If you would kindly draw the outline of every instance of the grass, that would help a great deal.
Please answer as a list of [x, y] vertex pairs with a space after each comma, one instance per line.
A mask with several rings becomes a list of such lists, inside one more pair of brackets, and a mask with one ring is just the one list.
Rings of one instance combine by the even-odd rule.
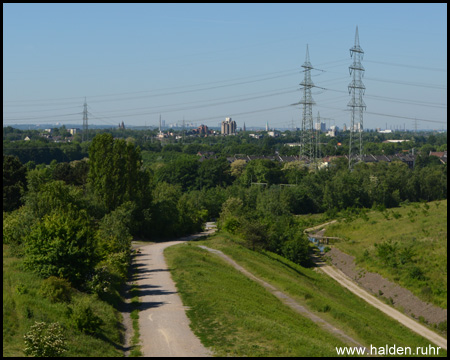
[[250, 280], [219, 258], [211, 255], [204, 250], [195, 246], [183, 245], [166, 248], [165, 253], [173, 277], [184, 303], [191, 307], [187, 312], [196, 333], [206, 347], [211, 347], [217, 356], [331, 356], [335, 354], [334, 346], [346, 346], [342, 342], [321, 329], [311, 321], [304, 318], [283, 304], [260, 285]]
[[310, 269], [306, 269], [272, 253], [257, 253], [238, 245], [232, 236], [219, 234], [207, 240], [166, 248], [165, 254], [184, 304], [192, 308], [187, 313], [191, 321], [192, 328], [206, 346], [211, 346], [218, 356], [336, 356], [335, 346], [342, 342], [283, 304], [260, 285], [250, 280], [218, 257], [194, 245], [201, 244], [223, 251], [248, 270], [283, 291], [327, 321], [333, 324], [367, 347], [371, 345], [379, 347], [387, 345], [406, 346], [429, 346], [429, 342], [388, 317], [339, 285], [331, 279]]
[[[375, 211], [367, 213], [367, 220], [356, 218], [349, 222], [342, 221], [329, 226], [326, 231], [325, 236], [336, 236], [345, 240], [334, 243], [336, 247], [346, 253], [355, 257], [357, 265], [369, 271], [378, 273], [384, 277], [408, 289], [421, 299], [446, 309], [447, 303], [447, 200], [426, 203], [414, 203], [393, 209], [389, 209], [383, 212]], [[411, 248], [414, 254], [409, 262], [402, 263], [398, 260], [395, 266], [387, 266], [377, 254], [376, 244], [387, 243], [393, 243], [397, 242], [397, 257], [400, 261], [400, 254], [405, 248]]]
[[[130, 357], [138, 357], [143, 355], [141, 351], [141, 346], [139, 345], [140, 341], [139, 320], [139, 289], [136, 283], [133, 282], [130, 291], [131, 297], [132, 295], [131, 302], [132, 310], [130, 316], [132, 320], [132, 324], [134, 332], [131, 341], [132, 348], [130, 352]], [[135, 280], [136, 273], [133, 276], [133, 281]]]
[[40, 294], [39, 290], [43, 280], [34, 274], [23, 270], [22, 265], [22, 259], [10, 255], [8, 246], [4, 244], [3, 249], [3, 357], [10, 357], [24, 356], [24, 336], [36, 321], [49, 323], [58, 322], [62, 325], [68, 350], [61, 356], [93, 357], [114, 356], [122, 356], [121, 346], [122, 330], [120, 315], [113, 307], [90, 295], [75, 292], [71, 299], [71, 304], [83, 297], [90, 297], [92, 308], [95, 314], [101, 318], [104, 324], [98, 330], [95, 336], [88, 335], [80, 332], [74, 328], [69, 311], [69, 303], [53, 303]]

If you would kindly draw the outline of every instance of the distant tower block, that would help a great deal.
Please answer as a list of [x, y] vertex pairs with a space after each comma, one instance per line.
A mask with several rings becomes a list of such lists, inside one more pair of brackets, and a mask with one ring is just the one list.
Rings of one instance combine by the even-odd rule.
[[306, 58], [304, 64], [301, 66], [305, 69], [304, 72], [304, 80], [299, 84], [303, 86], [303, 97], [299, 104], [303, 104], [303, 112], [301, 132], [301, 140], [300, 155], [307, 158], [311, 161], [315, 160], [314, 159], [314, 131], [313, 124], [312, 107], [315, 103], [312, 97], [311, 93], [311, 89], [314, 85], [311, 79], [311, 70], [313, 67], [310, 62], [309, 55], [309, 49], [307, 44], [306, 53]]
[[221, 123], [221, 132], [223, 135], [227, 135], [236, 134], [236, 122], [232, 120], [232, 118], [231, 117], [227, 117], [226, 120]]
[[[363, 100], [363, 96], [365, 92], [365, 87], [362, 81], [362, 78], [365, 70], [361, 63], [364, 52], [359, 44], [359, 40], [358, 27], [356, 27], [355, 42], [354, 46], [350, 50], [350, 54], [353, 59], [353, 63], [349, 66], [349, 70], [352, 80], [348, 87], [349, 93], [352, 97], [347, 106], [350, 107], [351, 113], [350, 137], [349, 144], [349, 168], [350, 170], [357, 159], [361, 160], [363, 155], [363, 143], [362, 139], [363, 125], [363, 111], [365, 110], [366, 106]], [[359, 133], [359, 138], [354, 141], [353, 134], [357, 130]]]

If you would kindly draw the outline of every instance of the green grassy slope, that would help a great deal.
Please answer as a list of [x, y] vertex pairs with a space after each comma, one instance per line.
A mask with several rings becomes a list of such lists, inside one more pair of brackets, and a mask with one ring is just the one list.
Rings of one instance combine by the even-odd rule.
[[[69, 303], [52, 303], [46, 298], [41, 295], [39, 290], [43, 280], [33, 274], [22, 269], [22, 260], [8, 255], [8, 247], [4, 245], [3, 250], [3, 356], [9, 357], [24, 356], [24, 336], [36, 321], [49, 323], [58, 322], [63, 326], [66, 343], [68, 350], [61, 356], [86, 357], [122, 356], [121, 341], [122, 326], [120, 322], [120, 314], [109, 305], [91, 297], [91, 307], [96, 315], [100, 317], [103, 322], [95, 336], [88, 335], [80, 332], [74, 328], [69, 311]], [[71, 304], [88, 295], [77, 292], [72, 296]]]
[[[325, 232], [325, 236], [336, 236], [344, 239], [333, 244], [340, 250], [355, 257], [357, 264], [369, 271], [376, 272], [388, 279], [408, 289], [421, 299], [434, 304], [443, 308], [447, 308], [447, 200], [426, 203], [415, 203], [382, 212], [376, 211], [369, 212], [366, 219], [356, 218], [349, 222], [343, 221], [329, 226]], [[392, 256], [388, 256], [384, 261], [379, 255], [377, 246], [383, 243], [388, 244], [396, 244]], [[408, 251], [412, 256], [406, 256]]]
[[192, 308], [188, 312], [194, 330], [200, 337], [206, 346], [211, 346], [221, 356], [336, 356], [335, 347], [340, 341], [289, 309], [266, 290], [240, 273], [218, 257], [194, 245], [201, 244], [223, 251], [248, 270], [285, 292], [297, 301], [366, 346], [428, 346], [430, 343], [372, 307], [324, 275], [313, 270], [303, 268], [274, 254], [253, 252], [237, 244], [230, 235], [217, 234], [209, 239], [186, 245], [179, 245], [167, 248], [165, 252], [171, 272], [184, 303]]

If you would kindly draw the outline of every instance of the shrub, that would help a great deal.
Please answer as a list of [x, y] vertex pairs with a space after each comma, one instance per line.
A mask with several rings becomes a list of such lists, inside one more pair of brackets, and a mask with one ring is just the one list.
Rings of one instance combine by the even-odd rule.
[[52, 323], [48, 325], [44, 322], [35, 322], [28, 333], [24, 335], [25, 346], [24, 353], [35, 357], [55, 357], [60, 355], [67, 350], [62, 328], [59, 323]]
[[87, 286], [90, 290], [98, 295], [111, 292], [113, 288], [113, 276], [107, 265], [100, 265], [95, 268], [93, 273], [91, 277], [87, 282]]
[[40, 290], [40, 294], [49, 299], [52, 303], [59, 302], [70, 302], [72, 293], [71, 284], [67, 280], [53, 276], [51, 276], [44, 280], [41, 285]]
[[94, 314], [94, 312], [91, 307], [91, 300], [87, 297], [83, 297], [75, 303], [72, 307], [72, 312], [71, 317], [74, 325], [76, 329], [87, 334], [95, 334], [103, 323], [102, 319]]
[[11, 245], [10, 250], [13, 255], [20, 256], [22, 255], [23, 249], [22, 243], [24, 238], [30, 233], [31, 229], [31, 225], [35, 223], [35, 219], [32, 213], [26, 206], [22, 206], [22, 207], [10, 213], [3, 213], [3, 243]]
[[298, 235], [295, 239], [285, 242], [282, 247], [282, 255], [289, 260], [295, 263], [300, 265], [305, 266], [309, 265], [309, 243], [306, 238]]
[[241, 225], [240, 220], [233, 216], [229, 216], [223, 221], [222, 225], [222, 229], [232, 234], [236, 234], [239, 229]]
[[412, 279], [419, 280], [426, 280], [426, 278], [423, 272], [420, 268], [416, 266], [413, 266], [409, 269], [408, 274]]
[[447, 320], [440, 322], [437, 326], [437, 327], [440, 331], [447, 332]]
[[91, 226], [87, 214], [83, 211], [77, 212], [54, 212], [44, 217], [43, 220], [36, 224], [30, 234], [26, 237], [25, 260], [25, 266], [34, 272], [45, 278], [52, 276], [60, 277], [68, 280], [76, 287], [82, 285], [94, 262], [94, 246]]

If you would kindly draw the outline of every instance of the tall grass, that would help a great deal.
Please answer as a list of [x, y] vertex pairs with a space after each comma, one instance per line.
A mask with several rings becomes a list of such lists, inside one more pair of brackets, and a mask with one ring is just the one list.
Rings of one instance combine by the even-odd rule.
[[[405, 204], [399, 208], [368, 212], [366, 220], [357, 217], [350, 222], [343, 221], [329, 226], [326, 231], [326, 236], [336, 236], [345, 240], [336, 242], [334, 246], [346, 253], [355, 256], [358, 265], [370, 271], [378, 273], [384, 277], [408, 289], [421, 299], [434, 304], [443, 308], [447, 308], [447, 200], [429, 202]], [[377, 245], [390, 242], [392, 244], [397, 243], [397, 256], [398, 260], [394, 266], [386, 265], [377, 254]], [[401, 252], [410, 247], [414, 255], [410, 260], [401, 262]]]

